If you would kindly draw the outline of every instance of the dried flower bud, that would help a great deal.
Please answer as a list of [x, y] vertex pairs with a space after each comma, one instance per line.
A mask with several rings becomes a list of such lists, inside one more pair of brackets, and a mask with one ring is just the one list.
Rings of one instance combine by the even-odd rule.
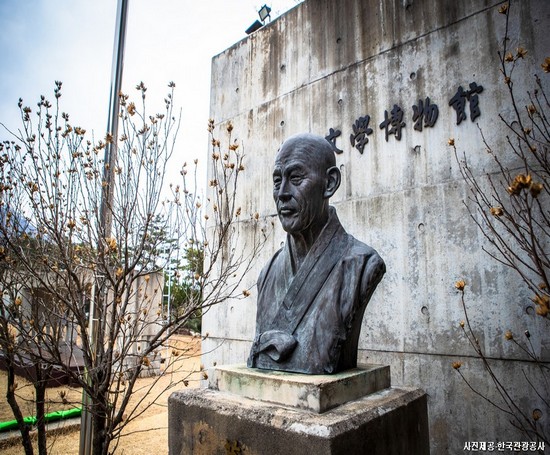
[[522, 47], [518, 47], [520, 48], [517, 48], [517, 58], [521, 58], [523, 59], [527, 53], [527, 50]]
[[117, 242], [115, 238], [111, 237], [105, 239], [106, 245], [107, 247], [107, 251], [116, 252], [117, 250]]
[[534, 303], [537, 305], [536, 309], [536, 313], [541, 316], [546, 317], [550, 311], [550, 298], [548, 295], [544, 294], [537, 294], [533, 299]]
[[452, 363], [452, 367], [456, 370], [460, 369], [463, 364], [463, 363], [459, 361], [456, 361]]
[[503, 215], [503, 211], [501, 207], [492, 207], [490, 210], [490, 212], [493, 216], [498, 217], [502, 216]]
[[214, 129], [214, 119], [209, 119], [207, 129], [209, 133], [212, 133]]
[[460, 291], [463, 291], [465, 287], [466, 284], [464, 280], [460, 280], [455, 283], [455, 288]]
[[550, 310], [548, 307], [538, 306], [536, 309], [536, 314], [543, 317], [547, 317], [550, 312]]
[[517, 195], [520, 193], [521, 189], [517, 186], [512, 185], [508, 187], [507, 188], [507, 192], [511, 195]]
[[541, 192], [543, 188], [543, 184], [541, 183], [533, 182], [530, 186], [530, 193], [533, 198], [537, 198]]

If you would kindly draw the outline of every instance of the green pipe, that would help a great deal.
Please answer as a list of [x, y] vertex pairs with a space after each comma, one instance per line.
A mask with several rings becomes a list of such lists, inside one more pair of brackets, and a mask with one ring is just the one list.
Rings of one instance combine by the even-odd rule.
[[[7, 431], [18, 428], [18, 425], [17, 420], [9, 420], [11, 421], [4, 422], [0, 422], [0, 432], [5, 431]], [[26, 417], [23, 419], [26, 424], [34, 425], [36, 422], [36, 417], [32, 416], [33, 417]]]
[[[72, 409], [57, 411], [45, 414], [44, 418], [46, 422], [50, 422], [81, 416], [81, 408], [72, 408]], [[13, 430], [18, 428], [17, 420], [11, 420], [6, 422], [0, 422], [0, 432], [5, 431]], [[25, 423], [33, 426], [36, 425], [37, 419], [35, 416], [30, 416], [23, 419]]]

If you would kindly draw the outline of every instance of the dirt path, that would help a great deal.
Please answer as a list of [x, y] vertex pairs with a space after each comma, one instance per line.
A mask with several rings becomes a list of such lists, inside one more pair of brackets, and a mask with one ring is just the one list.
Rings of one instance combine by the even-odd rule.
[[[139, 403], [137, 410], [145, 410], [140, 416], [128, 424], [116, 450], [117, 455], [147, 455], [151, 454], [160, 455], [168, 453], [168, 433], [167, 398], [173, 391], [184, 388], [183, 380], [189, 381], [187, 387], [198, 387], [200, 378], [200, 339], [187, 336], [178, 336], [173, 343], [181, 354], [175, 362], [160, 377], [139, 379], [136, 389], [132, 397], [132, 403]], [[48, 412], [61, 409], [68, 409], [81, 400], [81, 389], [64, 386], [49, 389], [47, 394]], [[51, 455], [67, 455], [78, 454], [80, 433], [77, 429], [64, 434], [60, 434], [49, 437]], [[25, 415], [33, 415], [33, 386], [25, 380], [18, 378], [18, 395], [22, 402]], [[6, 380], [6, 373], [0, 369], [0, 421], [12, 420], [13, 416], [5, 400]], [[2, 455], [19, 455], [23, 453], [20, 444], [2, 449]], [[152, 400], [156, 402], [145, 409]], [[63, 398], [69, 403], [64, 405], [62, 402]]]

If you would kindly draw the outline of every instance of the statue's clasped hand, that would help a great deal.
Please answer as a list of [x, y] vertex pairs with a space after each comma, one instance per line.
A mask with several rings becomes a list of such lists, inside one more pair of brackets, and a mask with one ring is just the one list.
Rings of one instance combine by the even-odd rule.
[[296, 346], [297, 341], [293, 335], [280, 330], [269, 330], [262, 333], [255, 342], [258, 347], [256, 351], [256, 354], [263, 352], [276, 362], [284, 361], [292, 352]]

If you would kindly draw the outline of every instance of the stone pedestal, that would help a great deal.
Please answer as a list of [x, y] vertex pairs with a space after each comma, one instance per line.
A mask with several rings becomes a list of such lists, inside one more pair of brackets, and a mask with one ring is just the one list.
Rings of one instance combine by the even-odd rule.
[[276, 404], [321, 413], [345, 403], [386, 388], [390, 387], [390, 366], [370, 365], [363, 365], [362, 367], [331, 375], [316, 375], [294, 374], [277, 371], [269, 371], [252, 368], [248, 368], [244, 365], [217, 367], [211, 378], [209, 388], [268, 403]]
[[237, 454], [261, 455], [270, 454], [300, 455], [307, 454], [331, 455], [378, 454], [429, 454], [429, 444], [426, 394], [419, 389], [390, 388], [389, 366], [366, 365], [335, 375], [307, 375], [248, 369], [242, 365], [219, 367], [211, 376], [209, 388], [185, 390], [173, 393], [169, 399], [169, 446], [171, 455], [190, 454], [196, 455]]

